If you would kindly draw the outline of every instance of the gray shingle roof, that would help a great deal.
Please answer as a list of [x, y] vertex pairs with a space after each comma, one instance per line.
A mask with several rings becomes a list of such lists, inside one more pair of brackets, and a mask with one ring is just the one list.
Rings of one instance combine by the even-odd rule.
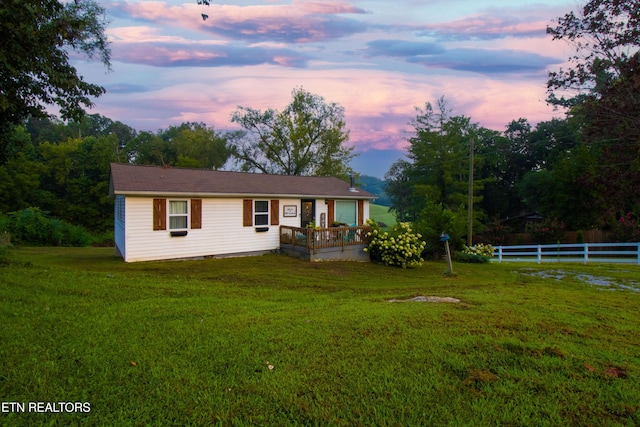
[[180, 168], [169, 168], [111, 163], [110, 195], [161, 195], [168, 196], [189, 195], [205, 197], [210, 196], [235, 196], [239, 197], [260, 196], [282, 196], [332, 198], [367, 199], [376, 198], [374, 195], [363, 190], [351, 191], [348, 183], [333, 177], [290, 176]]

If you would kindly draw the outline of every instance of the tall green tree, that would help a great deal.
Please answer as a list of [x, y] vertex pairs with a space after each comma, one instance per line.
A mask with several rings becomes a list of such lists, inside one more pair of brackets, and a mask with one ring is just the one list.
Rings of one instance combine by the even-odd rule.
[[353, 148], [345, 145], [349, 137], [349, 131], [345, 128], [344, 108], [335, 103], [327, 103], [323, 97], [308, 92], [301, 88], [293, 89], [291, 103], [281, 112], [271, 109], [262, 111], [247, 107], [239, 107], [232, 115], [231, 121], [240, 125], [245, 131], [244, 136], [234, 141], [233, 153], [243, 170], [286, 175], [303, 175], [334, 176], [346, 179], [353, 171], [349, 165], [350, 160], [354, 157]]
[[410, 206], [417, 204], [413, 200], [414, 196], [413, 185], [409, 175], [411, 164], [404, 160], [400, 159], [393, 163], [389, 170], [385, 175], [385, 180], [387, 183], [385, 190], [389, 197], [390, 201], [390, 211], [395, 212], [398, 221], [405, 222], [413, 220], [409, 216]]
[[[132, 134], [133, 130], [124, 124], [96, 115], [84, 117], [79, 123], [71, 121], [64, 123], [56, 119], [30, 119], [25, 128], [19, 126], [14, 129], [14, 138], [21, 140], [22, 149], [10, 157], [6, 163], [0, 166], [0, 213], [14, 212], [31, 207], [39, 208], [53, 217], [97, 231], [107, 230], [113, 226], [113, 199], [109, 196], [108, 187], [111, 162], [128, 162], [128, 153], [125, 149], [127, 136]], [[79, 138], [68, 135], [90, 135]], [[32, 138], [39, 142], [32, 143]]]
[[13, 138], [20, 141], [21, 150], [10, 156], [6, 163], [0, 165], [0, 212], [6, 213], [23, 209], [34, 205], [38, 203], [37, 193], [43, 168], [42, 164], [39, 160], [35, 148], [31, 142], [29, 135], [22, 126], [15, 127]]
[[582, 137], [582, 122], [570, 116], [564, 119], [554, 118], [548, 121], [539, 122], [529, 135], [530, 156], [532, 157], [531, 170], [539, 170], [551, 165], [557, 160], [564, 158], [567, 153], [571, 153], [578, 147], [583, 144]]
[[601, 211], [597, 206], [601, 193], [593, 187], [586, 184], [586, 179], [596, 172], [598, 160], [586, 146], [582, 145], [569, 152], [560, 155], [543, 169], [531, 171], [524, 175], [518, 186], [519, 193], [526, 204], [533, 210], [539, 212], [547, 219], [557, 219], [567, 224], [569, 228], [576, 230], [604, 226]]
[[489, 217], [501, 219], [517, 216], [525, 211], [541, 211], [540, 203], [530, 204], [525, 202], [535, 200], [530, 196], [531, 192], [535, 193], [537, 189], [526, 189], [529, 195], [525, 200], [521, 189], [536, 181], [531, 179], [523, 183], [524, 178], [527, 174], [552, 169], [556, 161], [571, 155], [579, 143], [579, 127], [576, 120], [558, 119], [538, 123], [534, 129], [524, 117], [509, 123], [502, 135], [480, 138], [484, 142], [478, 149], [484, 161], [481, 167], [480, 176], [495, 177], [494, 181], [488, 183], [484, 192], [485, 196], [480, 205]]
[[97, 58], [108, 67], [110, 66], [110, 50], [105, 32], [106, 22], [104, 9], [93, 0], [77, 0], [73, 2], [64, 2], [52, 0], [5, 0], [0, 3], [0, 163], [5, 162], [15, 141], [11, 140], [12, 128], [20, 124], [29, 117], [48, 117], [47, 107], [58, 106], [62, 119], [80, 119], [84, 113], [84, 109], [92, 106], [91, 97], [98, 97], [106, 91], [100, 86], [86, 82], [69, 62], [70, 52], [82, 53], [90, 58]]
[[223, 167], [227, 161], [231, 153], [226, 137], [222, 134], [216, 133], [213, 128], [209, 128], [203, 123], [184, 123], [177, 127], [171, 127], [162, 133], [161, 137], [168, 140], [174, 146], [177, 157], [176, 166], [201, 168], [218, 170]]
[[119, 140], [115, 134], [93, 137], [73, 138], [61, 143], [43, 142], [38, 148], [42, 162], [39, 188], [37, 192], [38, 206], [55, 217], [63, 219], [73, 224], [82, 225], [91, 230], [101, 231], [111, 228], [113, 221], [113, 201], [108, 194], [110, 162], [123, 162], [127, 159], [119, 148]]
[[[557, 27], [547, 29], [556, 40], [566, 40], [576, 47], [576, 54], [570, 58], [572, 68], [549, 74], [550, 103], [570, 107], [569, 116], [580, 123], [581, 141], [590, 151], [591, 158], [598, 159], [593, 170], [585, 170], [580, 178], [584, 190], [596, 196], [590, 203], [591, 210], [598, 210], [599, 218], [608, 218], [604, 225], [611, 224], [616, 218], [629, 212], [640, 213], [640, 200], [637, 189], [640, 184], [640, 165], [638, 159], [640, 148], [640, 102], [637, 96], [640, 85], [640, 0], [590, 0], [582, 9], [580, 14], [569, 13], [557, 21]], [[558, 96], [557, 93], [569, 93], [570, 97]]]
[[636, 94], [640, 93], [640, 54], [636, 53], [622, 68], [621, 76], [609, 86], [601, 91], [599, 99], [590, 99], [573, 113], [576, 117], [584, 117], [583, 134], [598, 162], [593, 172], [584, 179], [584, 184], [588, 190], [597, 191], [600, 196], [592, 205], [600, 209], [600, 215], [609, 218], [609, 226], [629, 212], [640, 214], [640, 195], [638, 191], [640, 187], [640, 101]]
[[137, 133], [136, 137], [131, 140], [127, 146], [127, 151], [132, 163], [140, 165], [175, 166], [178, 158], [175, 148], [169, 140], [164, 139], [159, 135], [146, 131]]
[[[489, 131], [481, 128], [466, 116], [452, 116], [445, 97], [441, 97], [434, 106], [428, 102], [424, 109], [416, 108], [417, 115], [412, 123], [415, 129], [415, 134], [409, 138], [410, 146], [408, 150], [408, 156], [411, 161], [407, 172], [414, 192], [408, 211], [409, 217], [416, 218], [423, 211], [426, 201], [442, 204], [443, 208], [455, 211], [465, 211], [469, 209], [469, 194], [471, 151], [474, 150], [474, 160], [471, 168], [475, 173], [482, 161], [478, 155], [478, 148], [485, 144], [484, 138], [492, 138], [493, 134]], [[476, 175], [472, 181], [471, 200], [474, 206], [483, 199], [481, 192], [488, 181], [486, 177]], [[483, 212], [479, 209], [473, 209], [474, 222], [483, 217]]]
[[162, 130], [160, 130], [155, 134], [148, 132], [141, 132], [129, 142], [126, 148], [129, 157], [133, 163], [138, 164], [200, 168], [207, 169], [219, 169], [224, 166], [231, 154], [231, 150], [228, 143], [228, 135], [216, 132], [213, 128], [209, 128], [203, 123], [188, 122]]
[[427, 103], [424, 109], [416, 108], [417, 116], [413, 122], [415, 134], [409, 138], [410, 146], [408, 150], [408, 157], [413, 161], [410, 174], [413, 178], [415, 191], [422, 197], [442, 204], [447, 208], [456, 208], [467, 201], [469, 158], [471, 135], [471, 124], [469, 118], [462, 116], [451, 116], [446, 100], [442, 97], [437, 101], [435, 109], [431, 103]]
[[[550, 72], [548, 82], [549, 102], [556, 105], [570, 107], [581, 104], [589, 97], [598, 97], [601, 92], [622, 76], [624, 66], [638, 50], [640, 43], [640, 0], [589, 0], [577, 14], [572, 11], [557, 19], [556, 25], [547, 27], [547, 33], [552, 35], [553, 39], [566, 41], [575, 48], [575, 54], [569, 58], [571, 68]], [[562, 94], [567, 92], [568, 96]]]
[[425, 200], [423, 208], [414, 223], [414, 227], [417, 233], [421, 234], [426, 244], [425, 253], [430, 254], [436, 259], [440, 259], [445, 251], [443, 244], [440, 239], [443, 232], [449, 235], [450, 239], [449, 243], [453, 249], [458, 250], [462, 249], [464, 242], [464, 236], [468, 234], [467, 223], [467, 216], [465, 212], [456, 211], [444, 207], [442, 203], [438, 203], [431, 200]]
[[[504, 218], [510, 216], [510, 212], [519, 212], [521, 203], [519, 197], [515, 195], [513, 171], [514, 167], [512, 160], [515, 152], [519, 152], [522, 148], [517, 142], [497, 131], [479, 127], [476, 132], [475, 152], [477, 152], [474, 179], [484, 184], [481, 189], [482, 199], [478, 201], [478, 206], [489, 218]], [[523, 132], [528, 130], [528, 122], [517, 122]], [[519, 137], [513, 136], [514, 140]]]
[[25, 122], [24, 127], [29, 134], [31, 141], [36, 148], [43, 142], [62, 142], [71, 137], [77, 137], [77, 131], [72, 135], [70, 132], [66, 123], [59, 119], [54, 117], [31, 117]]

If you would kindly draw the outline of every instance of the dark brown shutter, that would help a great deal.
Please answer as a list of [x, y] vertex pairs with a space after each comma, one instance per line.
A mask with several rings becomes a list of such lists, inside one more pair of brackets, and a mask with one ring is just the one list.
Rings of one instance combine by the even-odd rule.
[[153, 199], [153, 230], [166, 230], [166, 199]]
[[270, 225], [279, 225], [279, 200], [271, 200], [270, 203], [270, 210], [271, 208], [270, 217]]
[[357, 208], [358, 208], [357, 216], [358, 218], [358, 225], [363, 225], [364, 223], [364, 200], [358, 200]]
[[245, 199], [244, 201], [243, 199], [243, 226], [252, 226], [253, 224], [253, 204], [252, 200]]
[[327, 201], [328, 209], [328, 223], [329, 227], [334, 221], [335, 223], [335, 200], [329, 200]]
[[202, 229], [202, 199], [191, 199], [191, 229]]

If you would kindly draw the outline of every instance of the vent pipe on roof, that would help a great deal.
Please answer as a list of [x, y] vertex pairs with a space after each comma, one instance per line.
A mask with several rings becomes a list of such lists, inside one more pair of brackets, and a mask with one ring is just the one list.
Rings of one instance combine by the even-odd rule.
[[355, 188], [354, 181], [354, 177], [351, 173], [349, 176], [350, 180], [350, 184], [349, 191], [352, 192], [357, 192], [359, 191]]

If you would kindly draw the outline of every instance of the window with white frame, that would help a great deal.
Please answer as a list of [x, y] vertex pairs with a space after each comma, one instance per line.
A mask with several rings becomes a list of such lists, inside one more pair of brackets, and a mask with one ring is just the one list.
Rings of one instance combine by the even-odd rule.
[[352, 225], [355, 225], [357, 220], [357, 206], [355, 201], [339, 201], [341, 200], [335, 202], [335, 221], [341, 223]]
[[169, 230], [186, 230], [188, 226], [188, 204], [186, 200], [169, 201]]
[[269, 225], [269, 201], [256, 200], [254, 203], [254, 226], [260, 226]]

